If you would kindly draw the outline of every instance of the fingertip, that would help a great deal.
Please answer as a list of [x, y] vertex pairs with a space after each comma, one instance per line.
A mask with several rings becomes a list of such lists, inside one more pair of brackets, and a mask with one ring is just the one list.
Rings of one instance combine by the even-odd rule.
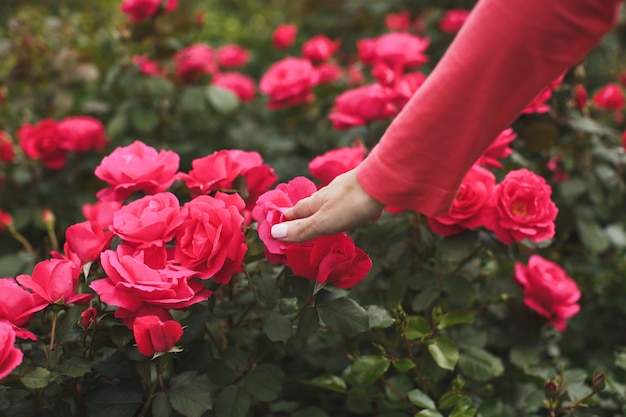
[[278, 223], [280, 224], [276, 224], [271, 227], [271, 234], [274, 239], [282, 239], [288, 236], [288, 225], [285, 223]]

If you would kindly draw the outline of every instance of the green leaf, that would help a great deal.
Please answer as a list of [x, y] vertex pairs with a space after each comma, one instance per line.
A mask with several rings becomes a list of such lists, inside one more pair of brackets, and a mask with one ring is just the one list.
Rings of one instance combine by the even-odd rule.
[[261, 306], [271, 310], [278, 304], [280, 297], [280, 293], [278, 289], [275, 277], [270, 274], [257, 274], [251, 279], [251, 283], [255, 297]]
[[105, 385], [101, 385], [87, 397], [86, 402], [89, 417], [109, 417], [113, 416], [120, 417], [133, 417], [143, 404], [143, 396], [141, 393], [134, 391], [132, 387], [127, 386]]
[[407, 319], [407, 326], [405, 331], [405, 335], [408, 340], [413, 340], [420, 339], [429, 335], [431, 330], [429, 324], [425, 318], [421, 316], [409, 316]]
[[15, 276], [25, 271], [26, 267], [34, 261], [33, 257], [25, 253], [9, 254], [0, 256], [0, 276], [6, 277]]
[[564, 199], [571, 201], [573, 201], [580, 196], [585, 193], [588, 189], [588, 183], [583, 178], [575, 177], [567, 181], [561, 182], [558, 187], [559, 190]]
[[33, 371], [28, 373], [20, 378], [21, 382], [29, 389], [38, 389], [43, 388], [49, 385], [54, 379], [54, 377], [48, 369], [41, 367], [36, 367]]
[[428, 350], [431, 355], [439, 367], [448, 370], [453, 370], [459, 359], [459, 353], [457, 348], [452, 341], [444, 336], [439, 336], [431, 340], [431, 342], [428, 346]]
[[188, 113], [201, 113], [206, 112], [206, 104], [204, 96], [204, 88], [197, 86], [192, 86], [184, 89], [181, 98], [181, 106], [184, 111]]
[[259, 364], [243, 381], [243, 386], [252, 397], [260, 401], [267, 402], [277, 399], [280, 395], [282, 388], [282, 380], [286, 374], [277, 366], [270, 364]]
[[401, 359], [393, 361], [393, 365], [396, 370], [402, 373], [408, 372], [411, 369], [415, 368], [415, 363], [409, 358], [401, 358]]
[[413, 389], [407, 393], [407, 397], [411, 403], [420, 407], [432, 410], [436, 410], [437, 408], [435, 402], [425, 393], [419, 389]]
[[239, 107], [239, 99], [236, 94], [229, 90], [218, 86], [211, 85], [206, 88], [206, 96], [209, 102], [216, 111], [223, 114], [231, 113]]
[[346, 376], [350, 382], [356, 385], [366, 385], [371, 384], [386, 372], [391, 362], [388, 358], [382, 356], [368, 355], [364, 355], [357, 358], [349, 369], [349, 370]]
[[231, 385], [222, 390], [217, 396], [215, 405], [216, 417], [245, 417], [251, 404], [251, 399], [248, 393], [243, 388], [236, 385]]
[[351, 397], [349, 396], [346, 400], [345, 405], [347, 410], [353, 414], [370, 416], [373, 415], [373, 408], [370, 402], [365, 399], [361, 398]]
[[[386, 397], [393, 402], [399, 402], [404, 401], [408, 393], [413, 386], [412, 378], [410, 378], [406, 375], [393, 375], [386, 380], [384, 389]], [[404, 408], [404, 404], [402, 407]]]
[[463, 352], [459, 358], [459, 369], [467, 376], [478, 381], [485, 381], [502, 375], [504, 371], [504, 367], [501, 360], [487, 351], [479, 348], [472, 348]]
[[343, 379], [338, 376], [330, 374], [321, 375], [309, 381], [313, 385], [322, 388], [341, 393], [345, 393], [347, 389], [347, 384]]
[[167, 394], [161, 391], [154, 399], [152, 403], [152, 417], [170, 417], [172, 411], [172, 407], [169, 402]]
[[305, 344], [308, 337], [319, 329], [319, 318], [318, 311], [314, 308], [305, 308], [299, 318], [295, 337], [295, 341], [301, 345]]
[[512, 347], [509, 353], [509, 358], [511, 362], [515, 365], [520, 368], [525, 368], [531, 366], [536, 365], [540, 363], [540, 354], [542, 347], [539, 345], [517, 345]]
[[436, 287], [432, 286], [424, 289], [424, 290], [417, 294], [412, 303], [411, 307], [415, 312], [419, 312], [424, 310], [428, 308], [437, 298], [440, 293], [440, 289]]
[[116, 325], [111, 327], [109, 331], [111, 339], [118, 347], [122, 347], [127, 345], [133, 338], [133, 332], [125, 326], [120, 326]]
[[213, 405], [208, 385], [197, 380], [197, 378], [191, 380], [191, 376], [196, 372], [191, 372], [184, 376], [182, 382], [172, 384], [172, 388], [168, 392], [169, 402], [174, 409], [186, 417], [200, 417], [207, 411], [212, 409]]
[[354, 335], [360, 333], [369, 329], [369, 318], [366, 310], [352, 299], [346, 298], [338, 298], [326, 303], [317, 305], [317, 310], [321, 319], [325, 325], [345, 335]]
[[609, 248], [610, 244], [608, 239], [600, 225], [592, 219], [588, 219], [581, 216], [578, 216], [576, 220], [576, 224], [580, 240], [585, 247], [591, 252], [596, 254], [604, 252]]
[[91, 361], [81, 357], [74, 357], [62, 363], [58, 370], [63, 374], [72, 378], [78, 378], [86, 374], [91, 371]]
[[278, 312], [270, 311], [265, 314], [263, 322], [263, 330], [270, 341], [279, 341], [285, 343], [292, 335], [291, 321]]
[[477, 233], [468, 231], [466, 232], [449, 237], [441, 239], [437, 245], [437, 250], [445, 260], [455, 263], [462, 260], [471, 254], [478, 244]]
[[474, 408], [461, 408], [459, 409], [454, 409], [449, 415], [449, 417], [474, 417], [478, 409]]
[[155, 99], [160, 100], [166, 99], [170, 97], [174, 91], [172, 83], [166, 79], [161, 77], [149, 77], [145, 79], [146, 86], [150, 92], [151, 96]]
[[298, 410], [292, 414], [292, 417], [328, 417], [328, 414], [322, 409], [318, 407], [309, 406]]
[[154, 110], [140, 107], [133, 108], [132, 117], [132, 124], [140, 133], [145, 134], [151, 132], [157, 125], [159, 121], [158, 115], [156, 114]]
[[432, 410], [428, 409], [423, 409], [425, 410], [421, 410], [419, 413], [415, 414], [415, 417], [443, 417], [443, 415], [437, 411]]
[[106, 127], [106, 131], [107, 137], [113, 138], [117, 138], [120, 134], [124, 132], [127, 126], [128, 118], [126, 113], [118, 113], [107, 123]]
[[388, 310], [381, 306], [375, 305], [370, 305], [367, 307], [367, 311], [369, 318], [370, 328], [388, 328], [394, 324], [394, 320], [391, 314]]
[[474, 322], [475, 314], [473, 311], [460, 311], [456, 312], [449, 312], [440, 317], [437, 324], [437, 328], [442, 330], [451, 326], [463, 324], [469, 324]]

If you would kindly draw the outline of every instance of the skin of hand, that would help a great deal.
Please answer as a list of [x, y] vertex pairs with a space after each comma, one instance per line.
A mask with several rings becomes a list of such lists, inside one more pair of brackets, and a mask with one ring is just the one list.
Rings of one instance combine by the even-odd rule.
[[372, 219], [382, 211], [385, 205], [370, 197], [363, 189], [357, 179], [356, 172], [354, 169], [336, 177], [333, 181], [310, 196], [299, 201], [296, 205], [285, 212], [285, 216], [288, 220], [272, 227], [271, 231], [273, 238], [288, 242], [302, 242], [324, 236], [351, 230]]

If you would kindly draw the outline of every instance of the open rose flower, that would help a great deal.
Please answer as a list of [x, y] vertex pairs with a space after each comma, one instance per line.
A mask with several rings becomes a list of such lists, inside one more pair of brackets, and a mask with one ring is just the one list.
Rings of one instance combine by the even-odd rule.
[[470, 12], [468, 10], [460, 9], [454, 9], [446, 12], [443, 16], [439, 22], [439, 28], [444, 32], [451, 34], [458, 32], [469, 16]]
[[302, 56], [314, 63], [319, 63], [327, 61], [339, 48], [341, 43], [340, 41], [334, 41], [323, 35], [319, 35], [311, 38], [304, 43], [302, 47]]
[[564, 331], [567, 325], [567, 320], [579, 311], [580, 307], [577, 303], [581, 295], [576, 282], [569, 277], [566, 271], [557, 264], [537, 255], [530, 255], [527, 267], [520, 263], [515, 264], [515, 279], [524, 289], [524, 304], [541, 315], [549, 319], [557, 330]]
[[297, 26], [288, 24], [284, 24], [277, 27], [274, 31], [272, 35], [272, 40], [273, 46], [277, 49], [285, 49], [289, 47], [294, 43], [298, 30]]
[[165, 13], [169, 13], [175, 10], [178, 6], [178, 0], [123, 0], [120, 9], [123, 13], [127, 14], [131, 23], [136, 23], [150, 18], [156, 15], [160, 11], [162, 6]]
[[57, 121], [50, 119], [44, 119], [35, 125], [25, 124], [16, 133], [18, 138], [20, 147], [28, 158], [41, 160], [45, 167], [52, 170], [57, 170], [61, 169], [65, 166], [67, 159], [67, 151], [63, 146], [63, 137]]
[[409, 30], [411, 22], [411, 18], [409, 10], [404, 10], [397, 13], [390, 13], [385, 16], [385, 25], [389, 30], [394, 31], [405, 32]]
[[428, 38], [424, 38], [408, 33], [393, 32], [381, 36], [376, 40], [374, 52], [374, 62], [383, 61], [393, 68], [412, 68], [428, 62], [428, 57], [424, 54], [430, 42]]
[[388, 119], [397, 113], [397, 109], [393, 102], [394, 95], [393, 90], [382, 86], [378, 84], [373, 84], [346, 91], [338, 96], [335, 100], [333, 108], [329, 116], [334, 128], [338, 130], [344, 130], [356, 126], [361, 126], [372, 121]]
[[16, 367], [22, 363], [23, 355], [22, 351], [14, 346], [16, 341], [16, 335], [12, 326], [8, 323], [0, 321], [0, 381], [12, 372]]
[[511, 142], [518, 137], [511, 127], [501, 132], [491, 145], [485, 150], [477, 162], [480, 166], [486, 167], [503, 168], [502, 164], [499, 160], [507, 157], [512, 154], [513, 150], [509, 146]]
[[87, 302], [92, 298], [92, 294], [77, 294], [79, 269], [70, 261], [59, 259], [50, 259], [41, 261], [35, 265], [32, 276], [24, 274], [18, 275], [16, 279], [20, 285], [29, 289], [40, 296], [50, 304], [62, 304], [66, 305], [75, 304], [81, 304]]
[[142, 55], [137, 55], [133, 56], [132, 61], [133, 65], [137, 66], [140, 73], [150, 76], [154, 77], [158, 77], [163, 76], [165, 71], [160, 68], [158, 63], [149, 59], [146, 53]]
[[75, 152], [87, 152], [93, 150], [101, 151], [105, 148], [107, 141], [103, 124], [97, 119], [86, 116], [74, 116], [65, 118], [59, 122], [58, 127], [62, 138], [61, 145], [64, 149]]
[[243, 74], [234, 72], [229, 72], [227, 73], [221, 73], [215, 76], [212, 83], [213, 85], [227, 89], [234, 93], [239, 99], [244, 102], [253, 100], [256, 93], [256, 84], [253, 78]]
[[428, 219], [428, 224], [432, 231], [443, 236], [451, 236], [462, 232], [467, 229], [478, 227], [483, 225], [483, 211], [490, 201], [496, 181], [495, 176], [489, 171], [475, 164], [467, 173], [456, 195], [449, 213], [444, 215]]
[[413, 72], [402, 75], [395, 83], [393, 87], [394, 103], [399, 111], [407, 104], [410, 99], [423, 83], [426, 79], [426, 76], [420, 72]]
[[137, 317], [133, 326], [133, 334], [140, 353], [146, 356], [150, 356], [159, 353], [168, 352], [183, 335], [183, 328], [177, 321], [173, 320], [161, 321], [158, 316], [149, 315], [145, 316]]
[[250, 58], [250, 54], [248, 50], [238, 45], [231, 44], [233, 45], [225, 45], [219, 48], [216, 53], [216, 59], [219, 66], [223, 68], [236, 68], [241, 67], [245, 65], [249, 62]]
[[203, 44], [195, 44], [182, 49], [176, 53], [173, 59], [175, 63], [176, 67], [175, 71], [178, 76], [188, 83], [192, 83], [196, 81], [205, 74], [215, 74], [219, 72], [215, 60], [215, 52], [209, 45]]
[[159, 151], [139, 141], [135, 141], [131, 145], [116, 148], [110, 155], [104, 157], [100, 164], [95, 168], [95, 175], [100, 179], [108, 183], [110, 187], [97, 192], [98, 199], [108, 201], [123, 201], [137, 191], [141, 191], [147, 194], [155, 194], [167, 190], [173, 183], [179, 167], [180, 159], [178, 155], [172, 151], [163, 150]]
[[592, 100], [596, 107], [603, 110], [620, 110], [624, 107], [625, 101], [624, 93], [619, 85], [615, 83], [611, 83], [604, 86], [593, 95]]
[[551, 188], [542, 177], [526, 169], [519, 169], [508, 173], [502, 181], [494, 187], [493, 197], [489, 207], [485, 212], [485, 225], [489, 230], [493, 230], [497, 238], [506, 245], [511, 244], [515, 241], [519, 242], [527, 239], [533, 242], [540, 242], [554, 237], [555, 231], [555, 221], [558, 211], [557, 207], [551, 199]]
[[94, 204], [85, 203], [82, 207], [82, 215], [88, 220], [98, 222], [104, 230], [108, 229], [113, 219], [114, 213], [121, 208], [123, 204], [118, 201], [99, 201]]
[[285, 107], [292, 106], [313, 100], [313, 95], [312, 88], [319, 83], [319, 79], [316, 69], [309, 60], [296, 58], [292, 57], [288, 57], [273, 64], [262, 77], [259, 84], [260, 91], [269, 96], [268, 108], [272, 110], [277, 110]]
[[9, 163], [13, 161], [15, 157], [15, 153], [14, 146], [9, 136], [6, 132], [0, 131], [0, 161], [2, 162]]
[[0, 278], [0, 321], [5, 321], [12, 324], [17, 336], [24, 339], [36, 340], [36, 336], [25, 328], [29, 326], [31, 320], [36, 313], [46, 308], [50, 304], [36, 293], [32, 293], [22, 287], [12, 278]]
[[345, 147], [329, 151], [321, 155], [316, 157], [309, 163], [308, 167], [310, 172], [313, 177], [321, 181], [323, 185], [326, 185], [339, 175], [351, 170], [360, 164], [365, 157], [366, 149], [362, 146], [360, 142], [356, 142], [355, 146], [351, 147]]
[[67, 247], [72, 253], [76, 254], [80, 262], [79, 267], [98, 259], [101, 252], [109, 246], [114, 236], [112, 232], [104, 230], [101, 224], [95, 221], [87, 221], [74, 224], [67, 228], [65, 234]]

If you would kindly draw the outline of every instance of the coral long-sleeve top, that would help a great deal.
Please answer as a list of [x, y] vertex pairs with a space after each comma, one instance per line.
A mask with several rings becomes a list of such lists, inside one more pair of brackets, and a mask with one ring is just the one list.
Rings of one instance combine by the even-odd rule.
[[509, 126], [539, 91], [584, 57], [616, 23], [621, 0], [480, 0], [451, 45], [428, 78], [390, 125], [377, 145], [357, 169], [357, 177], [361, 185], [370, 196], [385, 204], [417, 211], [428, 216], [435, 216], [447, 213], [466, 172], [501, 131]]

